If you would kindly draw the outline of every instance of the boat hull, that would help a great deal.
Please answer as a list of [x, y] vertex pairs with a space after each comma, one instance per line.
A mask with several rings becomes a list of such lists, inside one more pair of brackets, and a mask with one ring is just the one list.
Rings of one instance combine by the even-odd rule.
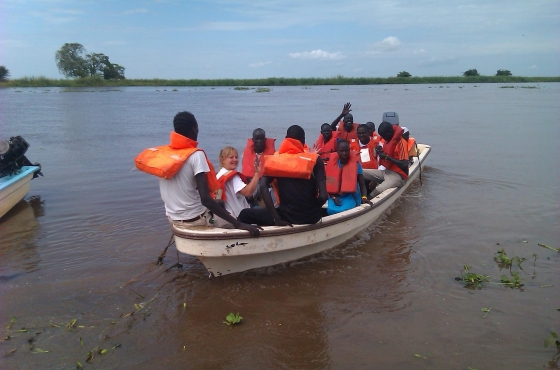
[[430, 146], [424, 146], [420, 157], [411, 168], [409, 179], [403, 188], [394, 188], [388, 189], [372, 200], [374, 206], [362, 205], [351, 210], [330, 216], [324, 217], [322, 221], [313, 225], [296, 225], [292, 228], [288, 227], [264, 227], [260, 237], [256, 238], [251, 237], [246, 231], [236, 230], [197, 228], [182, 228], [173, 226], [177, 251], [198, 257], [212, 275], [218, 276], [285, 263], [325, 251], [343, 243], [368, 227], [382, 215], [419, 175], [421, 165], [425, 160], [430, 150]]
[[34, 172], [39, 169], [39, 167], [31, 166], [24, 166], [18, 174], [1, 178], [0, 179], [0, 217], [4, 216], [7, 212], [23, 199], [30, 189], [30, 182], [33, 177]]

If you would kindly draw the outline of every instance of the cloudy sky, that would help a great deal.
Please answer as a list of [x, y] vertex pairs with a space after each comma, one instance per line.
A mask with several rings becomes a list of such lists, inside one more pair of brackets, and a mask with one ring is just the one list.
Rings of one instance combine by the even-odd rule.
[[404, 70], [415, 76], [456, 76], [474, 67], [482, 74], [493, 75], [499, 69], [507, 69], [517, 76], [560, 76], [560, 0], [503, 0], [487, 1], [465, 0], [236, 0], [163, 0], [139, 1], [97, 0], [93, 1], [47, 0], [0, 0], [0, 63], [10, 70], [12, 78], [31, 76], [62, 78], [55, 65], [54, 54], [65, 43], [80, 43], [90, 52], [104, 53], [110, 57], [110, 61], [124, 66], [127, 78], [203, 78], [327, 77], [339, 75], [350, 77], [388, 77]]

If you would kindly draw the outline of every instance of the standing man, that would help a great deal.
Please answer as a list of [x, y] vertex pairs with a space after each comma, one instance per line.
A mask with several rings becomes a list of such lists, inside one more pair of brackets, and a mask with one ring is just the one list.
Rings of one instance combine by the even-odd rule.
[[313, 148], [325, 163], [328, 161], [332, 153], [336, 152], [336, 148], [338, 135], [338, 131], [333, 131], [330, 124], [324, 123], [321, 127], [321, 131], [319, 136], [317, 140], [313, 146]]
[[199, 131], [197, 120], [192, 113], [184, 111], [177, 114], [173, 121], [174, 129], [171, 133], [169, 145], [146, 149], [135, 158], [137, 168], [143, 171], [160, 177], [160, 193], [165, 205], [166, 214], [173, 225], [184, 227], [204, 226], [209, 227], [232, 227], [249, 231], [252, 236], [259, 236], [259, 229], [251, 225], [242, 223], [232, 216], [212, 197], [211, 193], [218, 188], [216, 177], [213, 166], [208, 160], [204, 151], [197, 147], [197, 139]]
[[[286, 139], [282, 142], [277, 153], [272, 156], [267, 156], [264, 165], [264, 175], [259, 184], [260, 189], [266, 208], [254, 208], [242, 210], [238, 218], [241, 222], [260, 225], [283, 226], [294, 224], [315, 224], [322, 218], [322, 205], [326, 202], [327, 198], [325, 166], [317, 154], [304, 152], [305, 132], [299, 125], [294, 125], [287, 129]], [[267, 190], [269, 186], [276, 178], [280, 202], [279, 209], [275, 209], [270, 194]]]
[[[364, 178], [373, 181], [379, 185], [375, 188], [371, 194], [373, 198], [385, 190], [394, 187], [400, 188], [405, 184], [408, 177], [408, 157], [407, 144], [402, 137], [403, 129], [399, 126], [385, 121], [380, 124], [378, 133], [385, 141], [382, 148], [378, 147], [376, 149], [379, 159], [379, 169], [375, 170], [369, 170], [367, 176], [364, 172]], [[381, 170], [382, 165], [384, 169]]]
[[[332, 130], [338, 130], [338, 138], [348, 140], [350, 144], [358, 141], [357, 134], [357, 128], [358, 124], [354, 123], [352, 114], [350, 114], [351, 108], [351, 103], [349, 102], [345, 104], [341, 113], [331, 124]], [[344, 119], [341, 121], [342, 117]]]

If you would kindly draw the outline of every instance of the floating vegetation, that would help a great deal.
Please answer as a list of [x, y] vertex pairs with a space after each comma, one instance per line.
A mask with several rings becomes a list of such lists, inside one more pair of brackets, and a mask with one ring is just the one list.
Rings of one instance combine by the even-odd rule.
[[329, 90], [340, 90], [337, 88], [332, 88]]
[[531, 89], [540, 89], [540, 87], [538, 86], [520, 86], [520, 88]]
[[179, 90], [175, 88], [176, 89], [171, 90], [174, 92], [180, 91]]
[[555, 332], [549, 330], [551, 336], [546, 338], [544, 341], [544, 347], [547, 348], [550, 346], [555, 345], [558, 351], [560, 352], [560, 342], [558, 339], [558, 334]]
[[270, 92], [272, 90], [269, 88], [260, 87], [258, 88], [257, 88], [255, 92], [258, 93]]
[[[514, 257], [510, 259], [507, 255], [504, 249], [500, 250], [496, 252], [497, 256], [493, 258], [499, 265], [500, 268], [511, 268], [512, 266], [513, 265], [517, 265], [520, 269], [521, 267], [521, 263], [527, 260], [529, 258], [521, 258], [517, 256], [514, 256]], [[533, 256], [535, 259], [536, 262], [537, 255], [533, 253]]]
[[455, 279], [462, 282], [466, 284], [466, 286], [477, 287], [481, 287], [483, 282], [487, 282], [490, 277], [486, 275], [477, 274], [470, 272], [469, 271], [471, 267], [465, 264], [464, 266], [464, 270], [460, 277], [456, 277]]
[[236, 314], [232, 313], [231, 313], [226, 316], [226, 320], [222, 323], [229, 325], [227, 326], [232, 326], [241, 323], [242, 319], [244, 318], [240, 316], [239, 313]]
[[488, 308], [481, 308], [481, 311], [485, 313], [483, 317], [483, 319], [488, 315], [492, 308], [492, 307]]
[[509, 85], [505, 86], [500, 86], [500, 88], [516, 88], [516, 87], [512, 85]]
[[541, 243], [538, 243], [539, 246], [544, 247], [546, 248], [560, 253], [560, 248], [554, 248], [545, 244]]
[[249, 87], [237, 86], [233, 89], [236, 90], [241, 91], [245, 91], [250, 89]]
[[518, 272], [513, 272], [511, 273], [512, 277], [511, 279], [509, 278], [505, 275], [501, 275], [501, 283], [504, 285], [509, 287], [513, 289], [517, 288], [521, 288], [524, 285], [521, 280]]

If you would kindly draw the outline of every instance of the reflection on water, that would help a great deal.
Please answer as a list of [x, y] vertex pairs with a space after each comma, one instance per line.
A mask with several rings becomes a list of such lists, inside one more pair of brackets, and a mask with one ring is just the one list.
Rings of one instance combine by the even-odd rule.
[[45, 214], [44, 205], [40, 197], [36, 196], [19, 202], [0, 220], [0, 256], [0, 280], [7, 281], [19, 276], [19, 275], [35, 271], [39, 268], [40, 258], [36, 246], [36, 238], [40, 229], [40, 225], [37, 219]]

